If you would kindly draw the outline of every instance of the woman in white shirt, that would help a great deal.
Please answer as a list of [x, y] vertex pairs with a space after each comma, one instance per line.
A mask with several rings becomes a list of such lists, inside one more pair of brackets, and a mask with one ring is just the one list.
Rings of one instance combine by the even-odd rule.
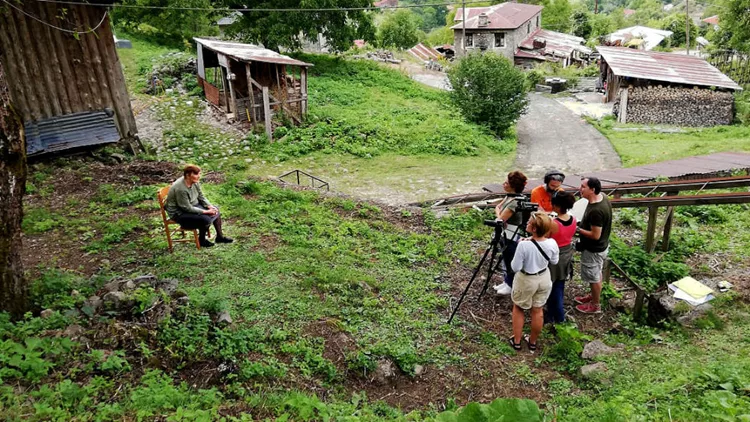
[[514, 304], [512, 314], [513, 336], [508, 340], [516, 351], [521, 349], [521, 340], [525, 318], [524, 311], [531, 310], [531, 334], [526, 338], [529, 350], [532, 354], [536, 349], [536, 341], [542, 329], [543, 323], [543, 308], [551, 292], [552, 282], [548, 265], [557, 264], [559, 259], [559, 250], [556, 242], [546, 237], [555, 224], [547, 214], [540, 212], [533, 212], [527, 224], [526, 231], [532, 234], [531, 238], [522, 239], [519, 243], [511, 264], [512, 269], [516, 274], [512, 289], [511, 298]]

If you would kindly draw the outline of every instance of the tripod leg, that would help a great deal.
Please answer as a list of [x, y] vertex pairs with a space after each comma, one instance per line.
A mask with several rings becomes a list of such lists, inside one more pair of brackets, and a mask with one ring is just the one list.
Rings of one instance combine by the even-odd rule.
[[495, 249], [495, 245], [491, 244], [485, 251], [471, 278], [468, 283], [461, 295], [456, 305], [453, 310], [449, 319], [447, 322], [449, 325], [452, 321], [467, 293], [485, 261], [488, 255], [491, 251]]
[[[492, 277], [499, 267], [503, 260], [502, 254], [506, 247], [506, 243], [502, 241], [502, 246], [495, 245], [490, 263], [486, 280], [482, 290], [477, 298], [480, 299], [485, 294], [487, 290]], [[496, 262], [495, 261], [496, 256], [498, 258]]]

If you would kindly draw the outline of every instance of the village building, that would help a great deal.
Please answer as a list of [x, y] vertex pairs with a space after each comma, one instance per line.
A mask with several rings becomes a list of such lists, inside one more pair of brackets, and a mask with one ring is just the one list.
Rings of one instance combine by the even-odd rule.
[[256, 45], [199, 38], [194, 38], [197, 44], [198, 80], [208, 101], [225, 113], [227, 118], [238, 121], [247, 121], [252, 125], [263, 124], [270, 139], [273, 130], [272, 121], [274, 115], [281, 113], [295, 123], [300, 123], [307, 112], [307, 70], [312, 64], [300, 61]]
[[619, 47], [606, 47], [600, 46], [596, 48], [601, 55], [600, 66], [601, 79], [605, 82], [605, 102], [615, 101], [615, 113], [621, 123], [660, 124], [669, 124], [683, 126], [711, 126], [732, 123], [734, 112], [733, 91], [743, 90], [738, 84], [702, 58], [683, 54], [648, 51]]
[[663, 40], [672, 36], [672, 31], [658, 29], [642, 26], [631, 26], [633, 27], [624, 28], [614, 32], [606, 36], [603, 44], [610, 46], [620, 46], [649, 51], [661, 44]]
[[99, 1], [96, 6], [74, 1], [64, 4], [36, 1], [8, 2], [5, 8], [0, 8], [0, 60], [5, 68], [12, 104], [23, 121], [28, 155], [32, 156], [95, 145], [135, 140], [138, 134], [120, 61], [117, 54], [107, 6], [114, 1]]
[[585, 63], [592, 51], [583, 45], [585, 39], [567, 34], [541, 29], [542, 6], [519, 3], [507, 2], [491, 6], [466, 8], [466, 21], [463, 22], [464, 12], [462, 8], [458, 8], [454, 21], [459, 22], [450, 28], [454, 31], [455, 54], [459, 57], [471, 51], [491, 51], [505, 56], [519, 66], [529, 67], [538, 62], [547, 61], [560, 62], [564, 67], [576, 63]]

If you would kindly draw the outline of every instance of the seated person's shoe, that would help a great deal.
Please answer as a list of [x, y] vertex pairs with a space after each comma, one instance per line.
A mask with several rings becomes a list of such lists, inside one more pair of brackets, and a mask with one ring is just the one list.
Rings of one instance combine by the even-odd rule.
[[202, 240], [199, 242], [201, 247], [207, 248], [215, 246], [214, 245], [214, 243], [208, 240]]
[[225, 244], [231, 243], [234, 241], [233, 239], [225, 236], [226, 237], [217, 237], [215, 240], [216, 243], [227, 243]]

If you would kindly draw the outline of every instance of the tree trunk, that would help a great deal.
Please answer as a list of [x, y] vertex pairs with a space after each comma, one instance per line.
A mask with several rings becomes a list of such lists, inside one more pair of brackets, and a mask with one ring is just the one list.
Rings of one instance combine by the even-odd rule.
[[21, 256], [22, 242], [21, 234], [22, 210], [22, 197], [24, 192], [27, 172], [26, 161], [26, 150], [23, 127], [19, 118], [10, 103], [10, 95], [2, 60], [0, 60], [0, 248], [0, 311], [7, 311], [15, 318], [20, 318], [28, 309], [28, 287], [25, 281]]

